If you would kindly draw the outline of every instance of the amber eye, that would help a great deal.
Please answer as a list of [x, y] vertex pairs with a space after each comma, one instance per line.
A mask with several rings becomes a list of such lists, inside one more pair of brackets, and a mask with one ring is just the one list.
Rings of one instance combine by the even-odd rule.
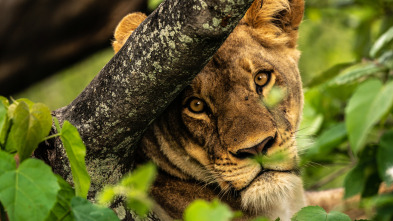
[[197, 113], [201, 113], [205, 111], [205, 104], [203, 100], [197, 98], [193, 98], [189, 101], [188, 105], [188, 109], [192, 112]]
[[270, 73], [268, 72], [260, 72], [255, 76], [254, 81], [257, 86], [261, 86], [261, 87], [266, 85], [268, 82], [270, 77]]

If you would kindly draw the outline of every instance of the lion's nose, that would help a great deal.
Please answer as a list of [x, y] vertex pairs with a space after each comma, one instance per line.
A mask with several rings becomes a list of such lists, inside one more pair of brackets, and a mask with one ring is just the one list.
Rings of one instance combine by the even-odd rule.
[[257, 145], [253, 146], [253, 147], [241, 149], [236, 151], [236, 153], [232, 153], [234, 156], [241, 159], [248, 158], [252, 157], [257, 155], [266, 154], [267, 150], [274, 144], [275, 140], [275, 138], [271, 136], [270, 136], [266, 138], [263, 141]]

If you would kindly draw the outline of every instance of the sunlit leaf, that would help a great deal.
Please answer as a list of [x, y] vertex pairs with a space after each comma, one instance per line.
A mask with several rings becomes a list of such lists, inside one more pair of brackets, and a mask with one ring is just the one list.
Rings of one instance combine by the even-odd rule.
[[109, 186], [105, 186], [103, 190], [99, 193], [97, 195], [98, 204], [107, 206], [108, 205], [113, 201], [116, 195], [116, 193], [114, 188], [115, 187], [107, 185]]
[[390, 130], [383, 135], [380, 142], [380, 145], [377, 151], [377, 159], [378, 171], [381, 178], [383, 178], [383, 181], [387, 183], [388, 185], [393, 184], [393, 130]]
[[73, 178], [76, 195], [82, 197], [86, 198], [90, 187], [90, 177], [87, 171], [85, 163], [86, 148], [76, 128], [72, 124], [67, 121], [64, 121], [60, 137], [63, 143], [69, 159], [71, 167], [71, 170]]
[[0, 150], [5, 148], [5, 142], [8, 132], [9, 124], [10, 124], [7, 112], [8, 108], [8, 100], [5, 98], [1, 96], [0, 97]]
[[286, 96], [286, 92], [284, 90], [279, 87], [273, 87], [269, 93], [268, 96], [264, 97], [263, 96], [263, 101], [267, 106], [271, 108], [275, 107], [278, 103], [280, 103], [285, 96]]
[[203, 200], [196, 200], [190, 204], [186, 209], [183, 215], [185, 221], [202, 221], [200, 220], [209, 221], [227, 221], [231, 220], [234, 216], [234, 214], [228, 206], [219, 202], [218, 200], [213, 200], [212, 202], [208, 202]]
[[126, 195], [126, 203], [128, 208], [135, 212], [140, 217], [146, 217], [148, 213], [153, 207], [153, 202], [149, 197], [147, 193], [143, 191], [135, 189], [131, 189]]
[[49, 108], [46, 105], [38, 103], [34, 104], [29, 108], [29, 105], [23, 101], [16, 103], [15, 109], [10, 109], [7, 111], [12, 111], [12, 114], [8, 114], [12, 116], [12, 126], [7, 139], [6, 144], [6, 150], [17, 150], [20, 160], [22, 161], [30, 157], [31, 153], [37, 148], [39, 143], [48, 135], [52, 124], [52, 120]]
[[28, 159], [20, 164], [19, 168], [15, 168], [0, 175], [0, 200], [4, 207], [11, 221], [40, 220], [44, 220], [47, 216], [54, 205], [56, 201], [57, 192], [60, 188], [57, 182], [57, 178], [52, 172], [51, 168], [42, 161], [34, 159]]
[[372, 57], [376, 57], [376, 56], [382, 49], [387, 47], [393, 40], [393, 27], [392, 27], [386, 31], [383, 35], [381, 35], [372, 47], [370, 51], [370, 56]]
[[149, 10], [153, 10], [156, 9], [163, 0], [148, 0], [148, 6]]
[[119, 219], [114, 212], [114, 211], [106, 207], [99, 206], [95, 204], [93, 204], [87, 200], [83, 198], [79, 197], [74, 197], [71, 201], [71, 206], [72, 214], [73, 216], [75, 221], [118, 221]]
[[148, 191], [155, 179], [157, 171], [156, 170], [156, 166], [152, 163], [147, 163], [147, 164], [140, 166], [124, 177], [122, 179], [118, 185], [112, 186], [106, 186], [102, 192], [98, 194], [98, 202], [102, 205], [108, 205], [116, 196], [125, 197], [128, 208], [134, 211], [137, 215], [144, 218], [153, 207], [153, 202], [148, 195]]
[[371, 63], [360, 63], [362, 64], [357, 64], [351, 67], [346, 69], [339, 75], [334, 78], [328, 82], [327, 83], [328, 86], [335, 86], [347, 84], [355, 81], [361, 78], [368, 76], [373, 75], [377, 73], [386, 71], [386, 67], [375, 65], [377, 64]]
[[253, 159], [257, 160], [255, 161], [262, 165], [273, 165], [282, 163], [288, 160], [289, 156], [290, 153], [286, 151], [279, 151], [281, 152], [276, 152], [272, 154], [268, 155], [258, 155]]
[[367, 136], [372, 127], [376, 123], [386, 114], [390, 111], [393, 103], [393, 82], [390, 82], [383, 86], [379, 80], [369, 80], [358, 87], [354, 94], [349, 101], [345, 111], [346, 125], [352, 150], [356, 153], [364, 146]]
[[130, 187], [146, 192], [154, 181], [156, 176], [156, 168], [154, 164], [150, 162], [144, 165], [140, 166], [134, 170], [133, 169], [132, 173], [123, 178], [121, 182], [122, 185]]
[[318, 206], [309, 206], [303, 208], [293, 216], [291, 220], [294, 221], [351, 221], [351, 219], [345, 214], [335, 211], [328, 213], [322, 208]]

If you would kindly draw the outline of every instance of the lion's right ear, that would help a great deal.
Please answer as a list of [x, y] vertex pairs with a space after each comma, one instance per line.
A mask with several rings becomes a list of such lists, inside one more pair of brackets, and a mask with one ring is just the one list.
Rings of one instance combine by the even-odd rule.
[[243, 24], [251, 27], [257, 37], [258, 36], [262, 43], [269, 47], [280, 45], [285, 45], [291, 48], [295, 48], [298, 34], [298, 28], [302, 20], [304, 11], [304, 0], [255, 0], [239, 24]]
[[138, 13], [134, 13], [126, 15], [120, 22], [117, 26], [115, 30], [114, 36], [115, 40], [112, 42], [112, 46], [116, 54], [119, 51], [133, 31], [145, 20], [147, 16], [143, 13], [137, 12]]

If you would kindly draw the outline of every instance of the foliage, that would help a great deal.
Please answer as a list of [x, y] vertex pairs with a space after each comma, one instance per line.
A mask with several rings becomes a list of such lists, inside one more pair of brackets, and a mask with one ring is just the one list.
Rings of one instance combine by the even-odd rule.
[[231, 210], [228, 206], [220, 202], [220, 201], [216, 199], [211, 202], [209, 202], [202, 200], [196, 200], [189, 205], [185, 211], [183, 216], [185, 221], [192, 221], [209, 220], [226, 221], [230, 220], [235, 217], [236, 214], [233, 212]]
[[110, 220], [117, 218], [112, 210], [94, 205], [80, 197], [76, 197], [73, 188], [61, 178], [53, 173], [50, 167], [42, 161], [29, 158], [40, 142], [60, 135], [71, 163], [73, 177], [77, 195], [85, 197], [90, 186], [90, 180], [84, 162], [85, 148], [76, 129], [68, 122], [64, 122], [63, 128], [58, 127], [59, 134], [47, 138], [52, 124], [52, 118], [48, 107], [39, 103], [34, 103], [26, 99], [15, 100], [11, 105], [6, 98], [0, 96], [0, 218], [5, 221], [7, 216], [10, 221], [19, 220]]
[[[356, 19], [357, 24], [346, 24], [355, 28], [356, 40], [352, 51], [356, 56], [355, 61], [335, 64], [320, 75], [310, 80], [305, 89], [305, 105], [302, 125], [298, 135], [300, 140], [299, 145], [307, 146], [303, 152], [302, 160], [304, 179], [309, 188], [340, 186], [340, 182], [344, 182], [345, 192], [345, 198], [360, 194], [363, 200], [362, 204], [371, 216], [373, 212], [372, 208], [376, 208], [374, 220], [391, 220], [393, 216], [392, 203], [393, 194], [378, 195], [378, 188], [382, 182], [391, 185], [393, 178], [393, 77], [393, 22], [389, 17], [389, 13], [393, 11], [393, 6], [389, 0], [380, 0], [373, 3], [359, 0], [350, 0], [345, 3], [333, 1], [325, 2], [309, 1], [310, 7], [320, 7], [337, 9], [348, 11], [357, 12], [352, 19]], [[328, 174], [326, 167], [309, 167], [315, 162], [335, 169]], [[314, 136], [314, 142], [306, 142], [301, 139], [310, 135]]]
[[329, 213], [325, 213], [327, 212], [322, 208], [317, 206], [309, 206], [303, 208], [297, 213], [293, 216], [291, 220], [294, 221], [351, 221], [351, 219], [346, 215], [342, 213], [336, 212], [338, 211], [333, 211]]
[[149, 197], [147, 193], [149, 188], [153, 182], [155, 178], [156, 174], [156, 168], [154, 164], [148, 162], [148, 164], [141, 166], [133, 171], [132, 174], [129, 174], [122, 178], [122, 179], [117, 185], [113, 186], [106, 186], [102, 192], [98, 196], [98, 200], [99, 204], [104, 205], [108, 205], [117, 197], [124, 197], [127, 204], [128, 208], [134, 211], [141, 217], [145, 217], [152, 208], [153, 202]]
[[86, 198], [90, 187], [90, 178], [87, 171], [85, 164], [86, 147], [85, 147], [81, 138], [76, 128], [67, 121], [64, 122], [62, 128], [60, 128], [58, 121], [55, 119], [57, 130], [60, 134], [60, 136], [70, 162], [71, 170], [74, 180], [74, 187], [76, 192], [76, 196], [78, 196]]

